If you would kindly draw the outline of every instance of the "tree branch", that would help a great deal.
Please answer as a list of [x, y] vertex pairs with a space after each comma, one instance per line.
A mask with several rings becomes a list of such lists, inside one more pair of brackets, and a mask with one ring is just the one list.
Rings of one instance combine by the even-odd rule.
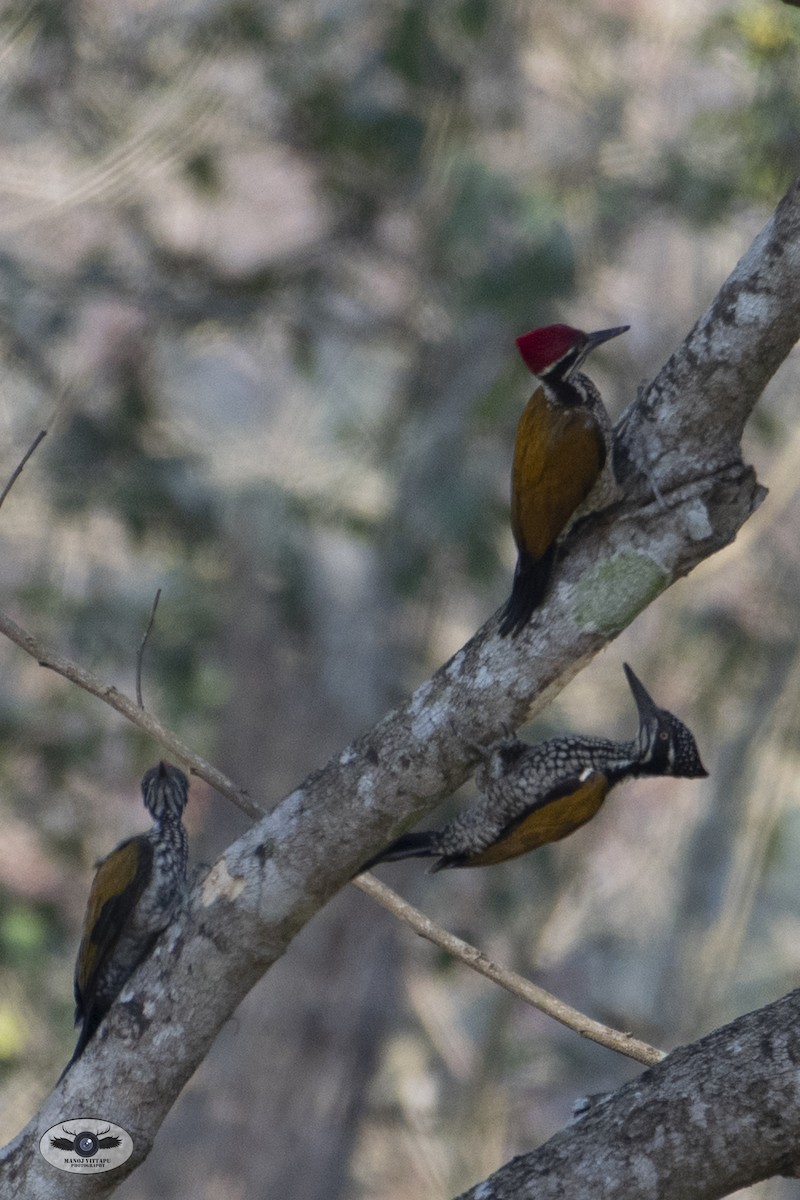
[[40, 666], [53, 671], [107, 704], [149, 735], [196, 775], [206, 781], [218, 792], [233, 802], [247, 815], [255, 820], [264, 816], [264, 810], [254, 803], [247, 792], [197, 754], [176, 734], [167, 728], [160, 720], [116, 688], [65, 656], [58, 654], [6, 614], [0, 611], [0, 632], [36, 660]]
[[47, 429], [38, 431], [39, 432], [12, 473], [8, 481], [0, 493], [0, 508], [2, 506], [15, 483], [27, 463], [41, 442], [47, 434]]
[[594, 1106], [582, 1118], [553, 1137], [537, 1151], [514, 1159], [485, 1181], [465, 1192], [459, 1200], [640, 1200], [645, 1196], [666, 1200], [712, 1200], [777, 1174], [795, 1175], [800, 1133], [800, 1089], [797, 1082], [800, 1059], [800, 990], [770, 1005], [741, 1017], [692, 1044], [675, 1050], [663, 1061]]
[[144, 709], [142, 691], [142, 677], [144, 654], [148, 640], [153, 629], [157, 610], [161, 595], [161, 588], [158, 588], [154, 598], [148, 623], [141, 641], [136, 660], [136, 699], [138, 707]]
[[586, 1038], [646, 1065], [654, 1065], [666, 1057], [664, 1052], [632, 1036], [594, 1020], [518, 974], [492, 961], [478, 949], [442, 928], [369, 873], [365, 873], [352, 880], [354, 885], [401, 920], [417, 933], [506, 990]]
[[[626, 493], [622, 503], [573, 531], [549, 597], [523, 635], [515, 640], [498, 639], [496, 615], [407, 701], [307, 780], [228, 848], [193, 894], [191, 908], [126, 987], [82, 1058], [0, 1159], [0, 1178], [28, 1200], [44, 1200], [52, 1194], [52, 1170], [30, 1147], [38, 1132], [85, 1107], [126, 1127], [134, 1139], [134, 1156], [112, 1177], [64, 1178], [61, 1195], [104, 1197], [145, 1157], [171, 1104], [240, 1000], [285, 949], [298, 929], [349, 879], [362, 861], [460, 785], [477, 763], [472, 744], [484, 745], [548, 703], [557, 690], [667, 586], [731, 540], [765, 494], [740, 458], [737, 435], [765, 383], [800, 334], [800, 196], [795, 185], [692, 333], [621, 423], [616, 448]], [[186, 761], [194, 759], [155, 719], [75, 665], [43, 649], [6, 617], [0, 629], [40, 661], [106, 701]], [[651, 498], [654, 485], [664, 502]]]

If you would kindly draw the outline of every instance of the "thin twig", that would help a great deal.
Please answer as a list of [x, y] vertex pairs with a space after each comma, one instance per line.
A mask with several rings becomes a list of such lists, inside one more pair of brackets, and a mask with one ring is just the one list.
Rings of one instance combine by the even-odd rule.
[[4, 613], [0, 612], [0, 632], [34, 658], [40, 665], [57, 673], [109, 705], [159, 742], [187, 765], [192, 773], [205, 780], [218, 792], [229, 799], [254, 820], [260, 820], [266, 813], [252, 801], [247, 792], [189, 748], [187, 744], [154, 716], [118, 690], [71, 660], [54, 652]]
[[39, 431], [34, 440], [13, 472], [11, 476], [0, 495], [0, 507], [1, 507], [26, 464], [38, 446], [47, 434], [47, 429]]
[[138, 651], [136, 662], [136, 697], [139, 708], [143, 709], [142, 688], [141, 684], [142, 678], [142, 667], [145, 648], [149, 637], [153, 628], [157, 609], [161, 593], [161, 587], [156, 592], [147, 626]]
[[442, 928], [368, 872], [351, 880], [353, 884], [412, 928], [417, 933], [454, 956], [474, 970], [584, 1037], [649, 1066], [655, 1065], [666, 1057], [665, 1052], [618, 1030], [594, 1020], [518, 974], [493, 962], [478, 949]]

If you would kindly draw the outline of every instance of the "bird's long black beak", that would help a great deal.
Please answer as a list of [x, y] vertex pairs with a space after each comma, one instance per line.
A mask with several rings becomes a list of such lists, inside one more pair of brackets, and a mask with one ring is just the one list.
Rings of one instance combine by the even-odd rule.
[[637, 706], [640, 724], [644, 724], [647, 720], [658, 716], [660, 710], [628, 664], [624, 662], [623, 667], [630, 688]]
[[630, 329], [630, 325], [624, 325], [594, 332], [586, 335], [586, 354], [599, 345], [622, 334]]

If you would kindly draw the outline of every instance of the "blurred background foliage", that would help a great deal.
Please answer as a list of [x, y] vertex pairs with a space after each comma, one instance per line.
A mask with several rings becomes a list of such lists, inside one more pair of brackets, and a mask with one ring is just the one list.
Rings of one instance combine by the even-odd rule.
[[[515, 334], [555, 318], [591, 329], [630, 321], [632, 332], [593, 361], [593, 372], [617, 414], [695, 320], [799, 168], [800, 13], [775, 2], [423, 0], [170, 0], [12, 0], [0, 10], [0, 305], [2, 473], [6, 479], [40, 427], [50, 431], [0, 513], [1, 605], [60, 648], [131, 693], [137, 649], [157, 587], [164, 591], [145, 667], [145, 701], [264, 802], [271, 804], [445, 660], [506, 597], [514, 564], [506, 501], [514, 426], [531, 385], [512, 348]], [[498, 869], [429, 877], [415, 865], [386, 868], [384, 876], [453, 930], [597, 1016], [670, 1048], [795, 985], [800, 957], [795, 878], [800, 847], [798, 714], [800, 710], [797, 363], [791, 358], [762, 399], [745, 447], [772, 494], [734, 545], [661, 598], [559, 697], [528, 736], [573, 729], [627, 737], [635, 724], [620, 665], [628, 657], [656, 696], [693, 726], [712, 777], [703, 784], [645, 780], [617, 794], [593, 824], [564, 843]], [[361, 895], [341, 894], [301, 936], [227, 1027], [165, 1124], [152, 1157], [118, 1192], [126, 1200], [447, 1198], [563, 1126], [577, 1096], [616, 1087], [639, 1069], [531, 1012], [397, 929]], [[144, 823], [136, 781], [160, 750], [102, 706], [0, 644], [0, 1137], [12, 1137], [51, 1087], [71, 1048], [71, 970], [93, 860]], [[242, 827], [241, 817], [195, 781], [189, 815], [194, 859], [208, 862]], [[798, 1195], [797, 1182], [772, 1182], [748, 1193], [769, 1200]]]

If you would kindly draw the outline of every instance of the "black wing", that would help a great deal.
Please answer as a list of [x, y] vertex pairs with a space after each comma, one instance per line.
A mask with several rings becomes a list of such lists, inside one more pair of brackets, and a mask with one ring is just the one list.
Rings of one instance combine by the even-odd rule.
[[56, 1148], [67, 1151], [74, 1151], [75, 1146], [74, 1139], [71, 1139], [59, 1137], [51, 1137], [50, 1142], [53, 1147]]

